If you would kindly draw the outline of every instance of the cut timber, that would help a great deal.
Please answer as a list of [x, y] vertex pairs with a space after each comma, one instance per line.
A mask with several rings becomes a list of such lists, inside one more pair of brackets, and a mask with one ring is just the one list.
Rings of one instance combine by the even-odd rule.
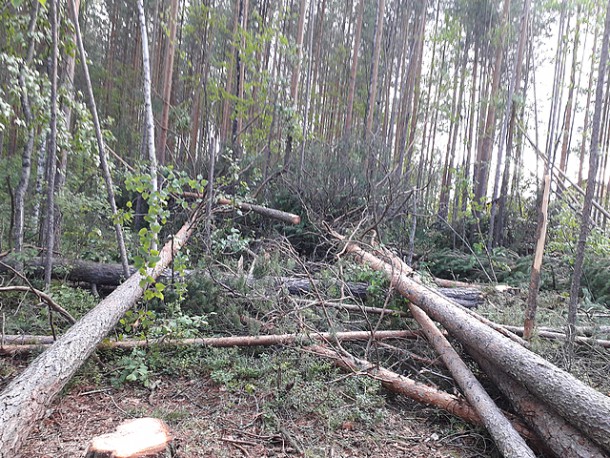
[[610, 453], [610, 398], [588, 386], [570, 374], [560, 369], [548, 361], [507, 338], [471, 316], [448, 300], [438, 295], [407, 277], [397, 274], [395, 269], [366, 252], [350, 242], [345, 249], [376, 270], [384, 272], [390, 279], [394, 287], [403, 295], [424, 310], [431, 318], [440, 323], [454, 338], [478, 351], [522, 384], [534, 395], [552, 407], [567, 420], [577, 427]]
[[[372, 332], [366, 331], [330, 332], [302, 334], [290, 334], [247, 336], [218, 337], [179, 339], [154, 339], [142, 340], [128, 339], [117, 341], [104, 341], [97, 346], [101, 349], [114, 348], [128, 349], [155, 345], [180, 346], [199, 345], [213, 347], [241, 347], [279, 345], [288, 345], [298, 343], [307, 343], [311, 341], [333, 342], [338, 341], [361, 341], [391, 339], [417, 339], [422, 337], [420, 332], [405, 330], [384, 330]], [[0, 354], [8, 355], [29, 352], [51, 345], [54, 337], [48, 336], [4, 336], [4, 343], [0, 349]]]
[[[43, 417], [47, 407], [68, 382], [96, 347], [114, 327], [126, 311], [134, 305], [144, 292], [144, 288], [141, 283], [146, 277], [137, 272], [83, 317], [49, 348], [39, 356], [17, 377], [10, 383], [0, 395], [0, 458], [15, 458], [20, 456], [20, 449], [37, 420]], [[167, 242], [159, 254], [159, 260], [154, 269], [149, 269], [148, 273], [154, 280], [171, 261], [179, 249], [185, 244], [199, 219], [201, 213], [197, 209], [189, 220], [171, 240]]]
[[602, 449], [595, 444], [547, 405], [533, 396], [511, 377], [474, 351], [470, 351], [470, 353], [490, 379], [500, 390], [510, 402], [513, 408], [542, 440], [553, 455], [559, 458], [602, 458], [607, 456]]
[[126, 421], [119, 425], [114, 432], [98, 436], [91, 441], [84, 458], [140, 458], [154, 456], [163, 452], [163, 457], [167, 456], [165, 452], [172, 453], [172, 436], [167, 425], [161, 420], [154, 418], [141, 418]]
[[414, 317], [422, 327], [427, 338], [441, 358], [462, 390], [469, 403], [479, 414], [485, 426], [504, 457], [522, 458], [527, 457], [535, 458], [535, 454], [527, 445], [500, 410], [464, 362], [428, 316], [418, 307], [410, 302], [409, 307]]

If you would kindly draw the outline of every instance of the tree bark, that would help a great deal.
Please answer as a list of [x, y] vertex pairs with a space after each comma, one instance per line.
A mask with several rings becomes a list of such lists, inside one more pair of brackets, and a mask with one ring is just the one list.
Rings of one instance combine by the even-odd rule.
[[[356, 373], [363, 373], [374, 379], [379, 380], [385, 388], [391, 391], [408, 397], [420, 403], [437, 407], [471, 424], [483, 425], [481, 418], [468, 402], [461, 398], [421, 383], [391, 371], [378, 365], [353, 356], [344, 352], [340, 353], [323, 346], [314, 345], [305, 348], [319, 355], [331, 359], [337, 366]], [[513, 421], [513, 425], [524, 438], [535, 439], [534, 435], [519, 420]]]
[[[605, 348], [610, 348], [610, 340], [603, 339], [599, 339], [596, 337], [577, 335], [579, 332], [579, 328], [575, 328], [574, 343], [583, 344], [591, 346], [595, 346]], [[568, 340], [568, 336], [563, 332], [558, 330], [554, 330], [539, 328], [536, 333], [538, 337], [556, 340]], [[504, 328], [518, 335], [525, 334], [525, 328], [513, 326], [504, 325]]]
[[54, 247], [55, 227], [54, 229], [55, 217], [55, 185], [57, 153], [57, 106], [58, 60], [59, 56], [58, 43], [59, 39], [58, 30], [58, 7], [57, 0], [51, 0], [49, 11], [52, 41], [50, 106], [50, 125], [49, 152], [47, 160], [47, 168], [46, 225], [45, 229], [46, 237], [46, 244], [45, 285], [46, 290], [50, 289]]
[[602, 103], [604, 92], [604, 84], [606, 75], [610, 35], [610, 0], [607, 5], [597, 81], [595, 103], [595, 109], [592, 120], [592, 130], [589, 162], [588, 181], [582, 213], [582, 217], [578, 241], [576, 247], [573, 276], [571, 285], [567, 327], [568, 347], [570, 354], [575, 332], [576, 318], [586, 243], [590, 230], [591, 217], [597, 172], [599, 160], [599, 147], [601, 124]]
[[[480, 205], [485, 198], [487, 191], [490, 165], [495, 134], [496, 114], [496, 105], [495, 100], [499, 90], [504, 51], [504, 43], [500, 41], [497, 45], [495, 54], [491, 89], [487, 106], [487, 111], [485, 123], [480, 141], [475, 170], [476, 172], [474, 179], [474, 199]], [[507, 26], [510, 6], [510, 0], [504, 0], [503, 18], [501, 23], [503, 28]]]
[[410, 302], [409, 308], [414, 317], [422, 327], [428, 340], [435, 349], [470, 403], [480, 416], [484, 425], [490, 434], [504, 457], [512, 457], [517, 458], [528, 457], [535, 458], [533, 451], [529, 448], [497, 406], [455, 350], [423, 310]]
[[[147, 134], [149, 167], [151, 178], [151, 195], [156, 195], [158, 191], [158, 181], [157, 177], [158, 173], [157, 160], [155, 149], [155, 135], [154, 118], [152, 110], [152, 105], [150, 63], [147, 27], [143, 0], [137, 0], [139, 22], [140, 26], [142, 53], [143, 75], [143, 86], [145, 109], [145, 121]], [[151, 249], [156, 249], [157, 243], [156, 238], [151, 244]]]
[[[281, 345], [289, 345], [297, 343], [321, 342], [366, 341], [370, 340], [399, 339], [416, 339], [421, 338], [420, 332], [407, 330], [385, 330], [376, 332], [364, 331], [328, 332], [301, 334], [283, 334], [267, 335], [174, 339], [126, 339], [118, 341], [106, 341], [97, 345], [98, 349], [106, 349], [110, 348], [127, 349], [149, 347], [153, 345], [178, 346], [192, 346], [196, 345], [221, 348], [222, 347], [243, 347]], [[8, 336], [0, 348], [0, 354], [11, 355], [29, 352], [52, 345], [54, 341], [52, 336]]]
[[[293, 111], [295, 117], [297, 111], [299, 95], [299, 84], [303, 54], [304, 25], [305, 21], [307, 0], [300, 0], [296, 39], [297, 55], [296, 59], [293, 65], [291, 78], [290, 91], [290, 99], [289, 103], [292, 104]], [[291, 130], [293, 126], [289, 126], [289, 132], [286, 141], [286, 147], [284, 161], [284, 169], [290, 164], [293, 147], [293, 138]]]
[[[53, 261], [53, 278], [79, 283], [79, 282], [110, 287], [118, 286], [125, 278], [121, 264], [109, 263], [98, 263], [93, 261], [68, 259], [55, 257]], [[307, 278], [289, 277], [264, 277], [256, 279], [246, 279], [249, 287], [264, 287], [276, 289], [286, 288], [289, 293], [295, 295], [302, 295], [312, 293], [312, 280], [315, 285], [325, 283]], [[484, 301], [484, 296], [478, 288], [437, 288], [437, 292], [445, 297], [450, 299], [467, 308], [475, 308]], [[369, 284], [362, 282], [346, 282], [332, 281], [327, 283], [333, 286], [344, 286], [351, 296], [361, 299], [367, 298]], [[26, 261], [24, 266], [32, 276], [41, 276], [44, 272], [44, 260], [39, 257]], [[10, 271], [3, 264], [13, 267], [17, 267], [17, 262], [13, 259], [4, 259], [0, 265], [0, 273]], [[172, 274], [169, 270], [162, 273], [160, 278], [171, 282]], [[130, 267], [128, 278], [136, 272], [136, 268]], [[189, 271], [188, 275], [199, 275], [198, 271]], [[224, 277], [222, 281], [231, 279]]]
[[[65, 334], [47, 350], [38, 357], [16, 378], [10, 383], [0, 395], [0, 458], [10, 458], [19, 457], [19, 451], [35, 423], [42, 418], [48, 406], [102, 340], [112, 329], [123, 315], [143, 295], [144, 287], [140, 284], [147, 276], [136, 273], [83, 317]], [[164, 247], [159, 254], [160, 260], [154, 268], [148, 269], [147, 274], [156, 279], [172, 260], [177, 251], [185, 244], [194, 229], [200, 214], [197, 209], [188, 221], [172, 239]]]
[[471, 351], [473, 357], [491, 380], [510, 402], [514, 410], [518, 413], [557, 458], [602, 458], [607, 456], [602, 449], [595, 444], [581, 432], [571, 425], [548, 406], [533, 396], [517, 382], [477, 352]]
[[[115, 198], [113, 182], [107, 159], [107, 156], [96, 104], [91, 81], [78, 19], [78, 8], [73, 0], [69, 0], [69, 6], [75, 30], [76, 40], [81, 62], [87, 93], [87, 98], [94, 125], [100, 162], [106, 186], [107, 194], [107, 199], [111, 209], [113, 220], [118, 216], [118, 211]], [[114, 228], [120, 257], [123, 270], [124, 278], [128, 278], [130, 274], [127, 254], [122, 225], [118, 222], [114, 222]]]
[[354, 39], [352, 49], [352, 59], [349, 80], [349, 84], [344, 133], [347, 137], [350, 135], [352, 126], [353, 108], [357, 75], [359, 56], [362, 27], [364, 11], [364, 4], [365, 0], [359, 0], [357, 14]]
[[372, 134], [373, 121], [376, 110], [375, 108], [376, 102], [378, 79], [379, 64], [381, 48], [381, 44], [383, 33], [385, 6], [385, 0], [378, 0], [377, 11], [377, 18], [375, 30], [373, 54], [371, 68], [371, 74], [366, 116], [366, 120], [364, 134], [365, 139], [369, 138]]
[[556, 409], [562, 416], [586, 433], [606, 450], [610, 452], [610, 398], [583, 383], [570, 374], [558, 368], [546, 360], [503, 336], [456, 307], [448, 300], [434, 294], [430, 290], [407, 277], [398, 273], [396, 269], [361, 249], [353, 243], [348, 243], [346, 251], [358, 257], [360, 261], [386, 274], [395, 288], [403, 295], [425, 311], [430, 317], [442, 324], [452, 336], [464, 344], [475, 348], [527, 388], [533, 394]]
[[550, 184], [551, 180], [550, 169], [548, 162], [545, 168], [544, 185], [540, 208], [538, 211], [538, 221], [535, 252], [530, 275], [530, 282], [528, 292], [527, 307], [525, 312], [524, 329], [525, 327], [524, 339], [528, 341], [530, 340], [535, 326], [535, 322], [537, 306], [537, 301], [540, 284], [541, 272], [548, 222], [548, 206], [550, 194]]
[[[530, 0], [525, 0], [523, 7], [520, 28], [521, 28], [515, 60], [515, 73], [509, 85], [506, 107], [499, 140], [497, 161], [494, 179], [488, 234], [488, 249], [490, 252], [492, 248], [497, 245], [496, 230], [495, 224], [500, 202], [500, 180], [504, 158], [504, 149], [506, 134], [510, 125], [512, 130], [511, 120], [514, 120], [514, 112], [517, 108], [514, 99], [514, 95], [519, 92], [522, 63], [529, 26], [529, 20]], [[513, 145], [506, 145], [507, 154], [505, 170], [509, 170], [509, 155]], [[512, 131], [508, 138], [512, 141]], [[503, 206], [505, 202], [505, 196], [502, 197]]]
[[157, 154], [158, 154], [158, 162], [163, 166], [166, 162], [166, 150], [169, 125], [169, 115], [171, 104], [171, 98], [173, 78], [174, 56], [175, 56], [177, 24], [178, 6], [178, 0], [171, 0], [169, 18], [169, 36], [166, 41], [165, 58], [164, 62], [163, 93], [163, 109], [161, 119], [161, 129]]
[[301, 220], [300, 216], [293, 214], [270, 208], [243, 202], [239, 203], [235, 203], [225, 198], [219, 198], [218, 203], [222, 205], [234, 205], [243, 210], [248, 211], [252, 211], [267, 217], [280, 220], [290, 224], [299, 224]]
[[25, 60], [20, 69], [18, 79], [20, 91], [21, 105], [28, 130], [28, 134], [22, 157], [22, 163], [20, 179], [19, 183], [15, 191], [15, 199], [13, 215], [13, 249], [18, 253], [22, 251], [23, 247], [25, 227], [25, 197], [29, 183], [31, 169], [32, 153], [34, 146], [35, 129], [33, 124], [34, 122], [29, 99], [28, 92], [25, 81], [25, 73], [26, 67], [31, 63], [34, 53], [34, 39], [33, 35], [35, 30], [39, 7], [39, 2], [34, 2], [31, 13], [28, 28], [28, 39], [29, 41], [27, 54]]

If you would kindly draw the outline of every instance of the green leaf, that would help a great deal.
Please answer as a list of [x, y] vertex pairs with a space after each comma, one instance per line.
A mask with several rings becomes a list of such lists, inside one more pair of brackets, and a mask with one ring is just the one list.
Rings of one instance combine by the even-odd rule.
[[163, 284], [158, 282], [155, 285], [155, 289], [159, 292], [161, 292], [167, 287]]

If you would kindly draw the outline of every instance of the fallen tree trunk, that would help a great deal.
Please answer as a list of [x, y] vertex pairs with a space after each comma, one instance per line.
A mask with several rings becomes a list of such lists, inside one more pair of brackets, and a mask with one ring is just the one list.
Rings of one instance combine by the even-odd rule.
[[384, 272], [398, 291], [425, 311], [432, 318], [442, 324], [450, 334], [464, 344], [475, 348], [527, 388], [533, 394], [551, 406], [567, 420], [603, 447], [606, 451], [610, 451], [610, 398], [588, 386], [570, 374], [560, 369], [541, 357], [505, 337], [469, 315], [449, 301], [433, 293], [427, 288], [403, 275], [399, 275], [392, 267], [366, 252], [350, 242], [345, 249], [376, 270]]
[[[279, 210], [248, 203], [234, 201], [220, 196], [216, 201], [219, 205], [227, 205], [235, 207], [245, 211], [252, 211], [266, 217], [279, 220], [287, 223], [296, 225], [300, 223], [300, 216]], [[204, 199], [205, 195], [195, 192], [183, 192], [182, 196], [186, 198]]]
[[[436, 407], [446, 411], [455, 416], [469, 423], [483, 426], [482, 419], [475, 409], [464, 399], [398, 374], [380, 366], [346, 353], [341, 354], [326, 347], [314, 345], [305, 348], [316, 354], [330, 359], [338, 366], [358, 374], [363, 374], [380, 381], [385, 388], [391, 391], [408, 397], [420, 403]], [[522, 423], [516, 419], [512, 419], [513, 427], [525, 438], [539, 445], [539, 442], [535, 435]]]
[[[122, 265], [118, 263], [100, 263], [92, 261], [68, 259], [63, 258], [53, 257], [52, 274], [53, 278], [68, 280], [74, 282], [81, 282], [102, 285], [118, 286], [125, 280]], [[21, 263], [30, 276], [39, 277], [44, 276], [44, 258], [33, 258]], [[2, 262], [12, 267], [16, 267], [16, 262], [12, 257], [2, 259]], [[0, 263], [0, 273], [4, 273], [9, 270]], [[130, 267], [130, 275], [136, 274], [136, 268]]]
[[[389, 339], [417, 339], [422, 337], [420, 332], [405, 330], [386, 330], [372, 332], [368, 331], [326, 332], [302, 334], [290, 334], [247, 336], [173, 339], [167, 339], [163, 338], [146, 340], [128, 339], [117, 341], [105, 341], [98, 344], [98, 349], [111, 349], [115, 348], [128, 349], [157, 345], [176, 346], [186, 346], [195, 345], [213, 347], [248, 347], [255, 346], [288, 345], [299, 342], [306, 343], [313, 341], [331, 342], [380, 340]], [[53, 336], [5, 336], [3, 345], [0, 349], [0, 354], [15, 354], [33, 351], [53, 344]]]
[[[605, 348], [610, 348], [610, 340], [598, 339], [593, 337], [589, 337], [576, 335], [574, 338], [574, 342], [582, 344], [587, 344], [593, 346], [597, 346]], [[535, 331], [535, 335], [545, 338], [556, 340], [567, 340], [565, 333], [561, 332], [546, 330], [542, 328], [537, 328]], [[505, 325], [504, 328], [514, 333], [522, 336], [524, 332], [524, 327], [511, 326]]]
[[392, 316], [408, 317], [409, 315], [406, 311], [384, 308], [363, 306], [358, 304], [346, 303], [341, 302], [323, 301], [300, 299], [297, 303], [307, 306], [313, 306], [326, 307], [349, 311], [358, 312], [366, 314], [372, 314]]
[[492, 381], [510, 402], [514, 409], [525, 421], [547, 446], [554, 455], [559, 458], [602, 458], [606, 456], [604, 451], [578, 430], [566, 421], [547, 405], [533, 396], [523, 387], [503, 371], [499, 369], [486, 358], [482, 357], [478, 352], [471, 350], [471, 355]]
[[300, 216], [278, 210], [253, 204], [242, 202], [235, 202], [222, 197], [217, 200], [220, 205], [231, 205], [245, 211], [252, 211], [266, 217], [276, 219], [290, 224], [297, 225], [301, 222]]
[[441, 358], [471, 405], [479, 414], [485, 427], [488, 431], [504, 457], [522, 458], [527, 457], [535, 458], [535, 454], [527, 445], [500, 410], [464, 362], [424, 311], [410, 302], [409, 307], [411, 312], [422, 328], [427, 338]]
[[[60, 258], [53, 257], [53, 278], [67, 280], [77, 283], [83, 283], [108, 286], [117, 286], [124, 281], [123, 269], [121, 264], [115, 263], [100, 263], [92, 261]], [[309, 278], [285, 277], [265, 277], [256, 279], [247, 277], [246, 281], [249, 287], [285, 288], [290, 294], [299, 295], [309, 294], [313, 291], [312, 282]], [[436, 290], [441, 294], [452, 299], [467, 308], [476, 308], [485, 300], [479, 289], [470, 289], [440, 288]], [[363, 299], [367, 297], [369, 284], [362, 282], [341, 282], [337, 280], [329, 282], [331, 286], [336, 287], [344, 286], [349, 293], [356, 298]], [[45, 260], [41, 258], [34, 258], [22, 263], [28, 272], [34, 276], [41, 277], [44, 273], [44, 266]], [[160, 281], [168, 282], [172, 281], [173, 275], [171, 269], [167, 268], [158, 276]], [[16, 267], [17, 261], [11, 258], [4, 258], [1, 262], [11, 267]], [[0, 263], [0, 273], [10, 272], [8, 268]], [[201, 273], [192, 270], [185, 273], [187, 277]], [[325, 282], [314, 280], [315, 287], [320, 287]], [[130, 267], [131, 276], [136, 272], [136, 268]], [[226, 282], [226, 277], [221, 280]]]
[[[47, 407], [102, 340], [118, 322], [122, 315], [140, 298], [144, 291], [141, 282], [147, 277], [139, 273], [135, 273], [111, 294], [83, 317], [49, 348], [38, 357], [17, 377], [10, 383], [0, 395], [0, 458], [12, 458], [20, 456], [19, 451], [36, 421], [43, 417]], [[148, 273], [154, 280], [170, 262], [178, 250], [186, 243], [201, 214], [197, 209], [188, 221], [172, 239], [164, 246], [159, 255], [160, 259], [154, 269], [149, 269]]]

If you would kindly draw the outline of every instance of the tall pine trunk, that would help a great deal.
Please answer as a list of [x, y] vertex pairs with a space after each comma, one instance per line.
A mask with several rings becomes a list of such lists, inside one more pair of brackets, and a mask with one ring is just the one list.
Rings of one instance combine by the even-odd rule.
[[596, 89], [595, 104], [595, 109], [592, 120], [592, 130], [590, 148], [589, 166], [587, 187], [582, 212], [582, 217], [576, 250], [570, 294], [567, 329], [568, 341], [568, 348], [570, 355], [574, 343], [577, 309], [579, 297], [586, 242], [590, 231], [593, 202], [593, 198], [595, 191], [595, 183], [599, 160], [599, 146], [603, 95], [604, 91], [604, 84], [606, 76], [610, 36], [610, 1], [608, 1], [606, 12]]

